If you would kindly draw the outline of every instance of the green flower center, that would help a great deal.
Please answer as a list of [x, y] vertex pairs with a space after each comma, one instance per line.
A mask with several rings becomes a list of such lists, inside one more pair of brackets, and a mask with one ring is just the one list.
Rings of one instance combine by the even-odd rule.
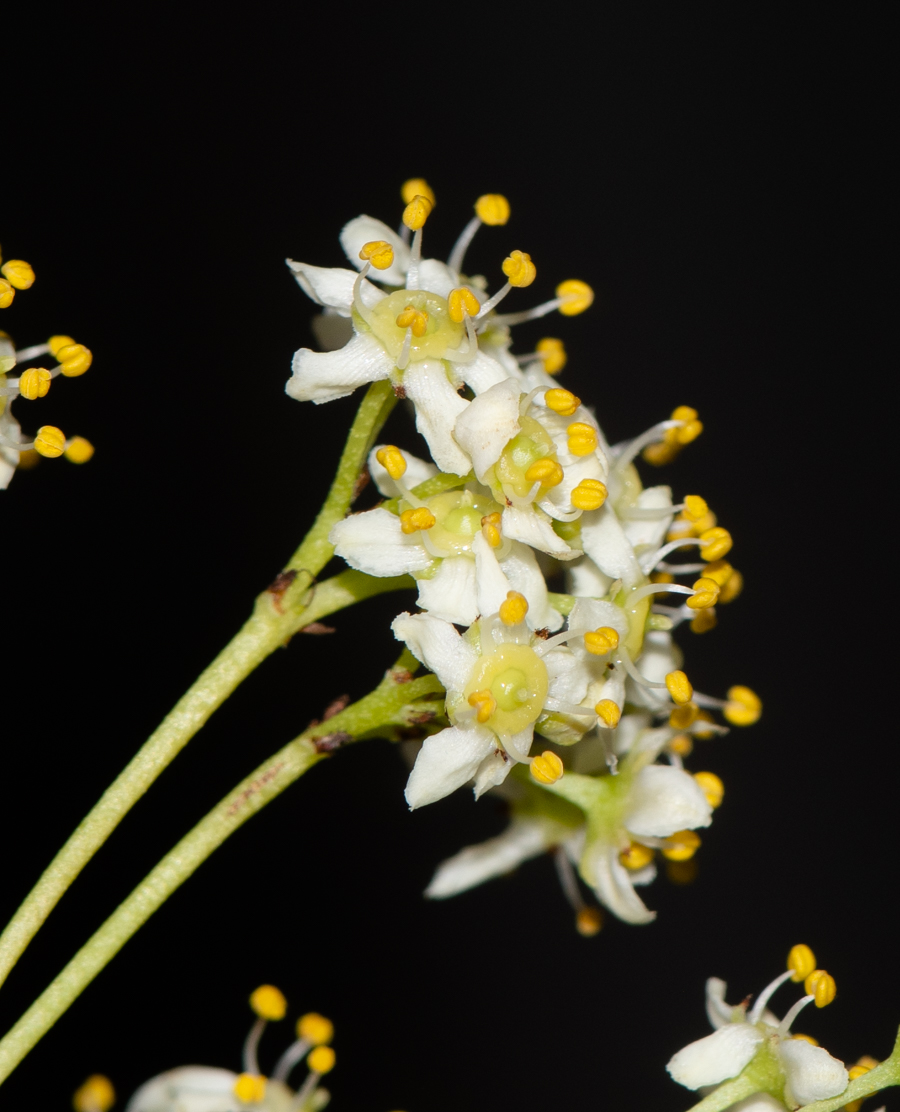
[[481, 657], [474, 669], [464, 693], [466, 699], [475, 692], [489, 691], [496, 702], [496, 708], [486, 724], [500, 735], [511, 735], [517, 733], [536, 721], [542, 712], [548, 689], [549, 682], [546, 666], [534, 650], [526, 645], [508, 643], [499, 646], [492, 652]]
[[447, 351], [458, 349], [465, 335], [464, 325], [455, 323], [450, 319], [447, 301], [443, 298], [426, 291], [398, 290], [386, 297], [370, 310], [372, 331], [393, 359], [398, 359], [404, 344], [408, 329], [397, 324], [397, 318], [403, 316], [410, 307], [424, 317], [424, 335], [412, 335], [409, 357], [411, 361], [430, 359], [442, 359]]
[[491, 486], [497, 486], [501, 491], [505, 484], [519, 497], [525, 497], [534, 485], [534, 480], [528, 480], [525, 476], [530, 467], [539, 460], [548, 458], [556, 462], [556, 450], [552, 439], [538, 421], [524, 416], [519, 419], [520, 431], [504, 448], [494, 468], [495, 481]]

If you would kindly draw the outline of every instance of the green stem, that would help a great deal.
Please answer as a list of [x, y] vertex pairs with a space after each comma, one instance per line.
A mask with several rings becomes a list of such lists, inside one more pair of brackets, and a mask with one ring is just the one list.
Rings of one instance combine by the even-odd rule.
[[183, 696], [67, 841], [16, 913], [0, 937], [0, 985], [70, 885], [140, 797], [223, 702], [264, 659], [306, 625], [361, 598], [407, 584], [405, 577], [372, 581], [371, 588], [362, 588], [365, 577], [353, 571], [313, 587], [314, 580], [334, 553], [327, 534], [348, 511], [369, 450], [396, 400], [388, 383], [375, 383], [369, 388], [353, 422], [331, 489], [310, 531], [273, 585], [258, 597], [251, 618]]
[[388, 725], [409, 725], [422, 708], [416, 701], [444, 691], [435, 675], [412, 679], [412, 670], [420, 665], [406, 651], [373, 692], [319, 725], [307, 729], [244, 779], [157, 865], [100, 928], [0, 1042], [0, 1083], [4, 1080], [130, 938], [211, 853], [252, 816], [327, 755], [331, 748], [370, 734]]

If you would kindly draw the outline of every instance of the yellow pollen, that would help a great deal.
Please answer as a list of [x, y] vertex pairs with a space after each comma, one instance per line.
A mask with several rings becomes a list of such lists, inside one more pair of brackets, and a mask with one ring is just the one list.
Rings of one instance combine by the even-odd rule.
[[720, 590], [719, 586], [712, 578], [702, 577], [694, 582], [693, 589], [695, 593], [686, 600], [686, 604], [690, 609], [699, 610], [705, 609], [714, 605], [718, 598]]
[[676, 833], [666, 840], [668, 845], [661, 851], [668, 860], [679, 862], [688, 860], [692, 858], [701, 844], [700, 837], [692, 830], [685, 830]]
[[48, 347], [51, 353], [54, 357], [58, 357], [58, 353], [62, 348], [75, 343], [75, 341], [71, 336], [65, 335], [52, 335], [48, 341]]
[[719, 559], [710, 562], [704, 571], [704, 577], [712, 579], [717, 583], [720, 588], [723, 588], [733, 574], [734, 570], [730, 564], [725, 559]]
[[63, 454], [65, 447], [65, 435], [59, 428], [52, 426], [42, 426], [38, 431], [34, 443], [34, 449], [41, 455], [48, 458], [56, 458]]
[[584, 644], [587, 651], [594, 655], [603, 655], [617, 648], [619, 643], [619, 634], [613, 627], [601, 627], [594, 631], [590, 631], [584, 634]]
[[578, 456], [586, 456], [596, 451], [599, 443], [596, 431], [591, 425], [584, 422], [575, 422], [567, 427], [568, 448], [571, 453]]
[[665, 675], [665, 684], [672, 699], [677, 705], [684, 705], [691, 701], [693, 694], [693, 689], [685, 673], [679, 669]]
[[867, 1072], [880, 1064], [880, 1061], [871, 1056], [863, 1055], [857, 1062], [855, 1066], [865, 1068]]
[[656, 571], [651, 574], [650, 581], [654, 583], [665, 584], [674, 583], [674, 574], [667, 572]]
[[88, 462], [93, 456], [95, 452], [94, 446], [86, 439], [82, 437], [74, 437], [65, 450], [64, 455], [69, 462], [76, 464], [82, 464]]
[[709, 506], [702, 497], [695, 495], [687, 495], [684, 500], [684, 516], [689, 520], [697, 521], [709, 512]]
[[397, 326], [401, 328], [411, 328], [412, 332], [415, 337], [420, 338], [425, 335], [427, 329], [428, 313], [416, 309], [412, 306], [407, 306], [397, 317], [396, 322]]
[[553, 411], [563, 416], [572, 416], [581, 404], [581, 399], [569, 391], [563, 388], [553, 388], [546, 391], [544, 404]]
[[719, 602], [723, 604], [727, 603], [735, 599], [742, 591], [744, 582], [742, 573], [735, 569], [733, 569], [726, 583], [722, 586], [719, 597]]
[[310, 1069], [315, 1072], [321, 1074], [325, 1074], [331, 1071], [334, 1067], [336, 1059], [335, 1051], [330, 1046], [320, 1045], [311, 1051], [307, 1058], [307, 1063]]
[[21, 375], [19, 381], [19, 389], [22, 396], [30, 401], [47, 395], [52, 381], [50, 372], [44, 368], [34, 368], [24, 371]]
[[683, 446], [693, 441], [703, 431], [703, 425], [698, 419], [697, 411], [690, 406], [679, 406], [672, 412], [671, 419], [686, 422], [682, 426], [673, 430], [675, 439], [678, 444]]
[[409, 205], [416, 197], [423, 197], [434, 207], [436, 203], [436, 198], [433, 191], [424, 178], [414, 178], [406, 181], [401, 187], [401, 197], [405, 205]]
[[424, 225], [434, 206], [433, 202], [425, 196], [418, 194], [407, 204], [402, 216], [402, 222], [409, 228], [414, 231], [421, 229]]
[[677, 706], [670, 712], [669, 719], [669, 725], [674, 728], [680, 730], [684, 730], [690, 727], [697, 718], [699, 713], [699, 709], [695, 703], [689, 701], [682, 705]]
[[266, 984], [258, 987], [250, 996], [250, 1005], [252, 1009], [259, 1017], [272, 1021], [282, 1020], [288, 1007], [286, 999], [279, 989], [274, 986]]
[[477, 709], [477, 721], [481, 724], [488, 722], [495, 712], [497, 708], [497, 702], [490, 690], [486, 689], [474, 692], [468, 697], [468, 704]]
[[721, 805], [724, 795], [724, 785], [721, 779], [714, 773], [701, 771], [694, 774], [694, 779], [701, 789], [711, 807], [716, 808]]
[[11, 286], [18, 290], [25, 290], [31, 287], [35, 280], [35, 275], [32, 267], [24, 260], [12, 259], [0, 266], [0, 271]]
[[380, 270], [388, 269], [392, 265], [394, 258], [394, 254], [392, 246], [384, 240], [366, 242], [359, 253], [359, 259], [370, 262], [372, 266]]
[[733, 542], [730, 533], [722, 527], [715, 527], [702, 532], [699, 537], [700, 542], [700, 555], [702, 559], [709, 561], [717, 560], [728, 553], [732, 549]]
[[817, 1040], [811, 1036], [804, 1034], [796, 1033], [791, 1035], [792, 1039], [806, 1042], [813, 1046], [818, 1046], [819, 1044]]
[[92, 364], [92, 354], [88, 348], [81, 344], [74, 343], [62, 347], [55, 353], [60, 365], [61, 373], [67, 377], [77, 377], [85, 373]]
[[548, 749], [540, 755], [533, 758], [530, 763], [531, 775], [537, 782], [548, 785], [556, 782], [562, 777], [564, 770], [563, 764], [559, 756]]
[[792, 972], [791, 980], [796, 983], [804, 981], [816, 969], [816, 960], [813, 952], [810, 947], [804, 944], [797, 944], [791, 948], [787, 961], [787, 969]]
[[504, 225], [508, 222], [510, 215], [510, 206], [506, 197], [499, 194], [486, 194], [479, 197], [474, 206], [476, 214], [483, 223], [491, 226]]
[[736, 726], [748, 726], [754, 724], [761, 717], [762, 705], [760, 698], [748, 687], [741, 685], [737, 685], [730, 688], [727, 693], [727, 701], [723, 714], [727, 721]]
[[543, 487], [553, 487], [562, 482], [564, 475], [562, 467], [555, 461], [548, 457], [544, 457], [534, 462], [527, 470], [524, 477], [529, 483], [540, 482]]
[[603, 919], [602, 914], [598, 908], [584, 906], [577, 913], [575, 923], [576, 929], [581, 936], [586, 937], [592, 937], [599, 933], [603, 925]]
[[502, 262], [502, 271], [507, 278], [511, 286], [521, 288], [529, 286], [536, 279], [536, 268], [529, 254], [515, 250]]
[[709, 631], [715, 627], [717, 623], [717, 616], [714, 608], [710, 607], [697, 611], [696, 615], [690, 623], [690, 629], [696, 634], [701, 634]]
[[520, 593], [512, 590], [507, 593], [507, 598], [500, 604], [499, 613], [501, 621], [508, 626], [514, 626], [524, 621], [528, 610], [528, 603], [525, 597]]
[[387, 471], [390, 477], [395, 480], [400, 479], [405, 473], [407, 469], [407, 463], [400, 449], [392, 445], [388, 445], [379, 449], [376, 453], [376, 459]]
[[436, 518], [426, 506], [403, 511], [400, 516], [401, 530], [406, 536], [422, 530], [428, 530], [436, 524]]
[[233, 1089], [234, 1095], [243, 1103], [251, 1104], [260, 1103], [265, 1099], [266, 1087], [266, 1080], [263, 1076], [247, 1073], [242, 1073], [236, 1079]]
[[690, 755], [693, 750], [693, 742], [690, 736], [686, 734], [679, 734], [671, 740], [668, 747], [671, 752], [681, 757], [686, 757]]
[[0, 308], [8, 308], [12, 303], [15, 296], [15, 289], [9, 282], [4, 279], [0, 279]]
[[607, 498], [608, 490], [602, 481], [595, 479], [582, 479], [573, 490], [570, 497], [573, 507], [585, 511], [592, 511], [600, 508]]
[[318, 1013], [307, 1013], [300, 1017], [296, 1025], [296, 1034], [298, 1039], [303, 1039], [317, 1046], [330, 1043], [334, 1034], [334, 1027], [332, 1021]]
[[111, 1082], [105, 1075], [96, 1074], [89, 1077], [73, 1096], [73, 1106], [76, 1112], [108, 1112], [115, 1102], [115, 1091]]
[[598, 725], [605, 726], [606, 728], [613, 729], [617, 727], [621, 716], [621, 711], [618, 705], [612, 699], [602, 699], [596, 704], [595, 709], [599, 719]]
[[482, 533], [490, 546], [496, 548], [500, 546], [502, 542], [501, 527], [501, 513], [496, 511], [481, 518], [481, 523]]
[[560, 313], [567, 316], [577, 315], [588, 309], [593, 302], [594, 296], [592, 288], [586, 283], [577, 279], [569, 279], [558, 285], [555, 291], [557, 297], [563, 300], [559, 308]]
[[538, 341], [535, 349], [538, 355], [542, 357], [545, 371], [550, 375], [556, 375], [565, 367], [567, 360], [564, 344], [561, 339], [547, 337]]
[[624, 867], [632, 871], [636, 871], [644, 868], [652, 862], [654, 857], [654, 851], [650, 848], [639, 843], [633, 843], [619, 854], [619, 860]]
[[466, 315], [473, 316], [477, 314], [480, 308], [480, 303], [471, 290], [465, 287], [452, 289], [448, 297], [448, 314], [453, 323], [462, 323]]
[[806, 993], [814, 997], [814, 1003], [817, 1008], [825, 1007], [833, 1001], [836, 995], [836, 984], [834, 978], [824, 970], [816, 969], [805, 979], [804, 986]]

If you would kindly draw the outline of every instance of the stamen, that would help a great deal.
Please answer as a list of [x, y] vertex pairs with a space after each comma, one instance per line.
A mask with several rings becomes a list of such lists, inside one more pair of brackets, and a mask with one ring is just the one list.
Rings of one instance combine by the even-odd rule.
[[267, 1024], [267, 1019], [261, 1015], [254, 1023], [245, 1041], [242, 1058], [245, 1073], [254, 1076], [259, 1074], [259, 1070], [257, 1054], [258, 1044]]
[[336, 1055], [333, 1049], [327, 1046], [318, 1046], [310, 1053], [306, 1061], [311, 1071], [296, 1094], [290, 1106], [293, 1112], [298, 1112], [306, 1107], [315, 1090], [322, 1075], [330, 1071], [334, 1067]]
[[700, 610], [713, 606], [717, 601], [720, 590], [719, 586], [712, 578], [702, 577], [694, 582], [693, 587], [694, 594], [687, 601], [685, 605], [691, 609]]
[[89, 1077], [73, 1096], [73, 1106], [76, 1112], [108, 1112], [115, 1102], [116, 1097], [112, 1082], [105, 1076], [98, 1073]]
[[789, 1033], [791, 1025], [802, 1010], [810, 1003], [814, 1001], [815, 997], [811, 994], [803, 997], [793, 1005], [782, 1020], [778, 1027], [778, 1035], [782, 1038], [786, 1037]]
[[792, 970], [788, 969], [788, 971], [778, 976], [765, 987], [755, 1001], [751, 1010], [747, 1016], [747, 1022], [755, 1024], [759, 1021], [771, 997], [779, 987], [792, 977]]
[[376, 459], [387, 470], [390, 477], [396, 481], [404, 475], [407, 469], [407, 464], [402, 452], [399, 448], [393, 445], [388, 445], [379, 449], [376, 453]]
[[411, 347], [412, 333], [412, 327], [407, 328], [402, 348], [396, 363], [396, 367], [401, 371], [405, 370], [409, 362], [409, 356]]
[[563, 776], [564, 770], [563, 762], [557, 754], [552, 751], [548, 750], [530, 760], [530, 771], [533, 778], [539, 783], [547, 785], [555, 783]]
[[727, 693], [727, 701], [723, 707], [723, 714], [727, 721], [736, 726], [748, 726], [753, 724], [761, 717], [762, 705], [760, 698], [748, 687], [741, 685], [737, 685], [730, 688]]
[[417, 532], [431, 529], [436, 523], [436, 516], [427, 507], [419, 507], [403, 511], [400, 515], [401, 530], [404, 535], [410, 535]]
[[50, 371], [44, 368], [34, 368], [24, 371], [21, 375], [17, 383], [20, 394], [26, 399], [31, 400], [46, 396], [49, 391], [52, 377]]
[[[27, 362], [51, 351], [50, 343], [36, 345], [16, 351], [16, 361], [19, 363]], [[58, 339], [64, 339], [70, 343], [74, 343], [71, 337], [62, 337]]]
[[504, 625], [511, 626], [517, 625], [524, 621], [528, 611], [528, 603], [524, 595], [511, 589], [499, 608], [499, 616]]
[[608, 729], [614, 729], [618, 726], [621, 716], [621, 710], [617, 704], [612, 700], [607, 698], [601, 700], [596, 704], [595, 709], [599, 719], [598, 726]]
[[63, 433], [59, 428], [52, 426], [42, 426], [38, 431], [33, 444], [18, 446], [19, 450], [25, 450], [32, 448], [45, 458], [55, 458], [63, 454], [66, 446], [66, 439]]
[[669, 861], [681, 862], [689, 860], [694, 856], [701, 843], [700, 837], [692, 830], [682, 830], [665, 839], [661, 852]]
[[628, 606], [633, 607], [644, 598], [657, 594], [663, 594], [672, 593], [693, 596], [693, 590], [680, 584], [668, 583], [649, 583], [631, 592], [627, 597]]
[[620, 852], [619, 859], [622, 865], [630, 871], [637, 871], [644, 868], [654, 860], [654, 852], [652, 848], [638, 843], [631, 843], [627, 849]]
[[452, 290], [448, 296], [448, 314], [454, 323], [462, 323], [467, 316], [476, 316], [480, 309], [480, 304], [471, 290], [465, 287], [461, 287]]
[[414, 232], [410, 255], [406, 286], [407, 290], [417, 290], [419, 286], [419, 266], [421, 258], [422, 229], [433, 207], [433, 202], [423, 195], [416, 195], [407, 205], [403, 214], [403, 224]]
[[474, 205], [476, 215], [468, 222], [453, 248], [448, 260], [448, 266], [457, 273], [461, 271], [465, 254], [474, 236], [482, 224], [495, 226], [507, 224], [510, 214], [510, 204], [504, 196], [497, 194], [489, 194], [480, 196]]
[[428, 200], [433, 208], [436, 203], [436, 197], [432, 189], [425, 179], [421, 178], [415, 178], [406, 180], [401, 187], [401, 195], [404, 205], [409, 205], [418, 195]]
[[355, 279], [353, 287], [353, 304], [354, 308], [361, 318], [371, 327], [374, 319], [369, 310], [362, 301], [361, 292], [362, 281], [366, 278], [372, 264], [367, 260]]
[[693, 695], [693, 688], [685, 673], [680, 670], [674, 670], [665, 676], [665, 685], [673, 701], [678, 705], [688, 704], [691, 700]]
[[266, 1078], [256, 1073], [247, 1071], [238, 1076], [233, 1087], [234, 1094], [241, 1103], [254, 1104], [260, 1103], [265, 1099], [266, 1087]]
[[572, 416], [581, 405], [581, 399], [568, 390], [561, 388], [553, 388], [546, 391], [544, 399], [544, 405], [561, 416]]
[[76, 436], [67, 440], [64, 454], [66, 459], [70, 462], [76, 464], [83, 464], [89, 461], [95, 453], [95, 448], [88, 440], [80, 436]]
[[536, 355], [543, 360], [545, 372], [550, 375], [556, 375], [565, 367], [567, 360], [567, 354], [562, 340], [550, 337], [539, 340], [536, 346]]
[[592, 655], [603, 656], [617, 648], [619, 644], [619, 634], [613, 627], [601, 627], [594, 631], [586, 632], [583, 637], [585, 649]]
[[359, 253], [359, 258], [364, 261], [369, 262], [377, 269], [382, 270], [388, 269], [394, 262], [394, 254], [392, 246], [387, 241], [379, 240], [365, 243]]
[[535, 461], [526, 471], [524, 477], [528, 481], [549, 488], [559, 485], [563, 481], [564, 475], [563, 468], [548, 456]]
[[640, 686], [649, 690], [658, 690], [667, 688], [667, 684], [664, 682], [651, 681], [638, 672], [627, 651], [624, 646], [620, 643], [616, 663], [621, 665], [632, 679]]
[[573, 507], [583, 511], [591, 511], [601, 508], [608, 495], [607, 487], [602, 481], [595, 479], [582, 479], [572, 491], [570, 497]]
[[25, 260], [10, 259], [0, 267], [0, 273], [15, 290], [25, 290], [31, 287], [35, 280], [35, 274], [33, 269]]
[[804, 944], [797, 944], [791, 948], [787, 961], [787, 965], [792, 974], [791, 978], [796, 984], [804, 981], [816, 968], [816, 958], [810, 947]]
[[724, 785], [722, 781], [716, 774], [709, 772], [698, 772], [694, 774], [694, 779], [703, 792], [710, 806], [715, 809], [721, 805], [724, 795]]
[[486, 689], [472, 693], [468, 698], [468, 704], [476, 709], [476, 713], [477, 721], [481, 724], [488, 722], [495, 712], [497, 708], [497, 702], [490, 690]]
[[399, 328], [410, 328], [413, 334], [416, 338], [420, 338], [425, 335], [427, 328], [428, 316], [427, 312], [422, 311], [415, 309], [412, 305], [408, 305], [396, 318], [396, 323]]
[[647, 446], [661, 440], [667, 431], [681, 426], [681, 422], [670, 420], [660, 422], [629, 442], [613, 446], [612, 453], [616, 461], [615, 466], [616, 471], [623, 470]]
[[77, 377], [85, 373], [91, 367], [93, 356], [89, 349], [81, 344], [71, 343], [60, 347], [54, 353], [60, 364], [58, 371], [67, 377]]
[[286, 1083], [292, 1070], [303, 1058], [311, 1048], [312, 1044], [308, 1040], [299, 1038], [286, 1050], [278, 1060], [272, 1074], [272, 1080]]
[[489, 545], [493, 548], [499, 548], [502, 542], [501, 525], [502, 517], [501, 513], [496, 511], [481, 518], [481, 525], [482, 533]]
[[806, 992], [812, 996], [818, 1009], [832, 1003], [836, 995], [836, 984], [834, 978], [824, 970], [816, 969], [805, 979], [804, 986]]
[[558, 285], [555, 292], [557, 297], [560, 301], [559, 311], [564, 315], [569, 316], [579, 315], [590, 307], [594, 299], [593, 289], [586, 283], [577, 279], [569, 279]]
[[0, 279], [0, 309], [9, 307], [13, 302], [15, 295], [15, 289], [9, 282], [4, 279]]
[[599, 445], [598, 437], [595, 428], [586, 422], [575, 422], [567, 427], [567, 443], [569, 451], [574, 455], [581, 457], [589, 455], [596, 451]]

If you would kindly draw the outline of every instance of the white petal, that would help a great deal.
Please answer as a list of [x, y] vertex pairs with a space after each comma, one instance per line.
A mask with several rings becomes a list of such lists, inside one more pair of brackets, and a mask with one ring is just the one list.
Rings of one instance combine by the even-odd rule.
[[171, 1070], [159, 1075], [142, 1085], [133, 1095], [126, 1108], [126, 1112], [238, 1112], [243, 1107], [234, 1094], [234, 1086], [238, 1075], [229, 1070], [211, 1067], [189, 1066]]
[[601, 598], [606, 595], [613, 581], [610, 577], [601, 572], [589, 557], [585, 556], [567, 565], [566, 571], [568, 592], [577, 596]]
[[849, 1075], [843, 1063], [832, 1057], [823, 1047], [815, 1047], [804, 1040], [787, 1038], [780, 1041], [778, 1049], [779, 1057], [787, 1078], [786, 1095], [802, 1106], [816, 1101], [834, 1097], [842, 1093], [849, 1083]]
[[508, 828], [500, 835], [485, 842], [467, 847], [440, 865], [424, 894], [430, 898], [445, 898], [459, 893], [493, 878], [510, 872], [523, 862], [544, 852], [553, 845], [552, 834], [556, 833], [555, 825], [530, 818], [513, 818]]
[[785, 1112], [786, 1106], [780, 1101], [769, 1094], [763, 1093], [758, 1093], [731, 1106], [727, 1112]]
[[581, 868], [584, 878], [593, 887], [598, 898], [610, 911], [623, 921], [635, 924], [649, 923], [656, 918], [656, 913], [648, 910], [634, 890], [627, 871], [618, 859], [617, 847], [604, 843], [598, 843], [586, 849]]
[[459, 287], [460, 283], [458, 274], [443, 262], [436, 259], [429, 258], [421, 260], [419, 267], [419, 288], [447, 299], [452, 289]]
[[568, 627], [571, 632], [582, 633], [604, 627], [611, 627], [624, 639], [629, 633], [628, 621], [624, 611], [612, 602], [587, 598], [578, 598], [570, 614]]
[[510, 588], [524, 595], [529, 605], [526, 621], [531, 629], [548, 629], [553, 633], [563, 625], [563, 616], [549, 604], [545, 580], [532, 549], [514, 540], [510, 546], [510, 553], [499, 563], [509, 582]]
[[[628, 520], [627, 513], [623, 513], [623, 530], [634, 548], [643, 546], [654, 551], [662, 545], [672, 519], [671, 512], [654, 520]], [[671, 490], [667, 485], [644, 489], [637, 498], [635, 506], [641, 509], [655, 509], [672, 508]]]
[[712, 1027], [717, 1029], [733, 1021], [734, 1008], [726, 1003], [725, 996], [727, 985], [721, 978], [712, 977], [707, 979], [705, 988], [706, 998], [706, 1012]]
[[432, 558], [423, 545], [416, 543], [415, 536], [403, 535], [399, 517], [382, 508], [372, 510], [350, 516], [335, 525], [328, 536], [337, 555], [343, 558], [351, 567], [377, 577], [394, 576], [422, 570], [430, 565]]
[[[584, 654], [575, 654], [567, 647], [559, 646], [544, 654], [542, 658], [547, 669], [549, 682], [547, 698], [580, 705], [586, 696], [591, 676]], [[590, 719], [584, 718], [586, 724]]]
[[628, 831], [637, 836], [666, 837], [678, 831], [709, 826], [712, 820], [712, 810], [700, 787], [689, 773], [668, 765], [648, 765], [637, 774], [630, 794], [628, 810], [623, 821]]
[[392, 629], [397, 639], [406, 643], [412, 653], [436, 675], [447, 691], [463, 691], [477, 659], [476, 650], [461, 638], [454, 626], [429, 614], [415, 614], [403, 613], [392, 622]]
[[459, 371], [467, 385], [471, 388], [476, 395], [481, 395], [499, 383], [510, 380], [510, 376], [502, 365], [485, 352], [480, 351], [474, 360], [466, 364], [459, 364]]
[[469, 626], [479, 614], [476, 598], [476, 563], [466, 556], [443, 558], [434, 577], [418, 580], [418, 606], [430, 612], [433, 616], [458, 625]]
[[489, 544], [480, 531], [473, 539], [472, 546], [476, 561], [476, 586], [478, 610], [481, 615], [487, 616], [498, 613], [501, 603], [505, 601], [510, 588], [509, 581], [498, 563], [494, 549]]
[[[345, 268], [328, 268], [318, 267], [288, 259], [287, 264], [294, 274], [295, 279], [307, 295], [318, 304], [337, 310], [344, 317], [350, 317], [353, 301], [353, 288], [358, 274]], [[361, 295], [364, 305], [372, 307], [387, 295], [364, 279], [361, 285]]]
[[318, 404], [346, 396], [363, 384], [388, 378], [393, 368], [393, 362], [378, 341], [369, 334], [356, 334], [345, 347], [333, 352], [319, 353], [303, 348], [294, 353], [292, 375], [285, 387], [287, 394], [299, 401], [312, 401]]
[[[413, 454], [401, 449], [401, 453], [407, 465], [407, 469], [402, 478], [402, 484], [410, 490], [439, 472], [433, 463], [421, 459]], [[368, 458], [368, 466], [371, 477], [380, 493], [387, 498], [401, 497], [401, 492], [382, 464], [376, 458], [378, 450], [387, 445], [378, 444], [371, 451]]]
[[[643, 649], [636, 662], [638, 672], [651, 682], [664, 682], [665, 675], [680, 666], [681, 662], [680, 654], [669, 633], [662, 631], [650, 631], [644, 635]], [[627, 685], [628, 700], [636, 705], [656, 709], [669, 703], [668, 693], [665, 688], [657, 689], [659, 693], [636, 684], [630, 678]]]
[[581, 533], [584, 550], [602, 571], [614, 580], [621, 578], [626, 587], [634, 585], [644, 578], [631, 545], [611, 507], [607, 504], [598, 510], [584, 513], [581, 518]]
[[409, 364], [403, 376], [403, 385], [407, 395], [414, 403], [416, 410], [416, 426], [428, 444], [435, 462], [442, 471], [460, 475], [466, 475], [472, 466], [469, 459], [453, 437], [453, 429], [458, 417], [466, 410], [470, 403], [460, 396], [449, 380], [443, 362], [436, 360], [423, 360]]
[[465, 412], [456, 421], [455, 435], [458, 442], [470, 456], [478, 481], [483, 481], [487, 471], [495, 464], [505, 446], [519, 432], [519, 401], [521, 394], [520, 384], [512, 379], [505, 378], [474, 399]]
[[673, 1079], [692, 1090], [708, 1085], [715, 1085], [738, 1075], [754, 1057], [763, 1039], [762, 1033], [754, 1026], [744, 1023], [728, 1024], [707, 1036], [688, 1045], [675, 1054], [668, 1064], [667, 1069]]
[[446, 796], [473, 779], [481, 763], [496, 747], [496, 739], [492, 731], [480, 726], [473, 726], [468, 728], [450, 727], [426, 739], [419, 753], [406, 787], [405, 796], [411, 810], [432, 803]]
[[366, 242], [379, 241], [389, 242], [394, 252], [394, 261], [390, 268], [380, 271], [373, 268], [369, 273], [374, 278], [386, 284], [396, 286], [405, 286], [410, 255], [409, 248], [395, 231], [379, 220], [362, 214], [346, 224], [340, 234], [340, 242], [348, 259], [357, 270], [363, 269], [364, 261], [359, 258], [359, 252]]
[[571, 548], [563, 539], [556, 534], [548, 517], [537, 508], [521, 509], [511, 506], [503, 511], [502, 527], [503, 535], [512, 540], [516, 540], [551, 555], [560, 560], [574, 559], [582, 554], [580, 550]]
[[495, 748], [481, 763], [474, 778], [474, 794], [477, 801], [485, 792], [503, 783], [511, 770], [514, 762], [500, 749]]

